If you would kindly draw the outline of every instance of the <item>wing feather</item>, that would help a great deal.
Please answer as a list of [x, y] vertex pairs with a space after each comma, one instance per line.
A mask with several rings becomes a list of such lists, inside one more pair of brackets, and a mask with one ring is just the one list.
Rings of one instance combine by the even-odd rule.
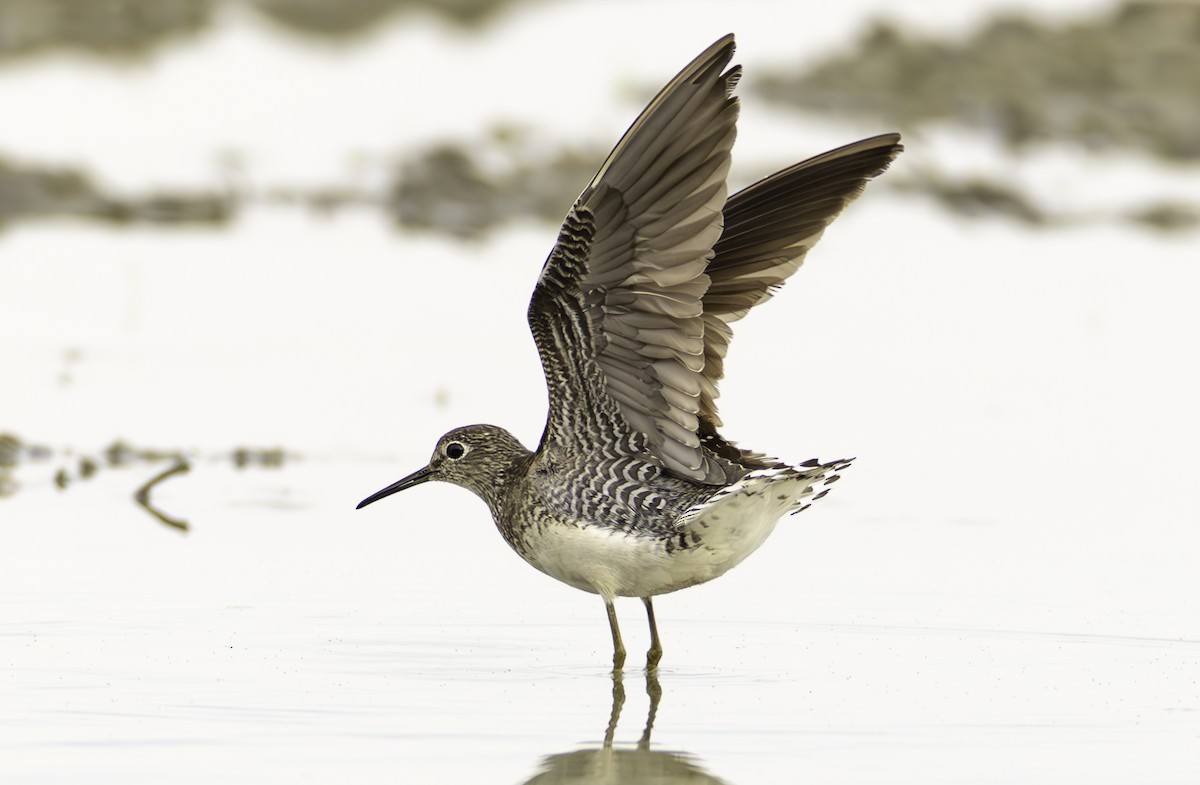
[[[721, 233], [728, 171], [738, 107], [731, 94], [739, 69], [727, 69], [735, 46], [730, 35], [711, 45], [660, 92], [618, 143], [568, 215], [558, 244], [546, 262], [530, 311], [530, 321], [550, 384], [551, 411], [542, 443], [578, 440], [581, 431], [594, 441], [628, 437], [642, 456], [680, 477], [711, 485], [727, 482], [730, 466], [701, 447], [698, 433], [705, 359], [703, 298], [710, 282], [705, 272]], [[602, 390], [585, 396], [572, 389], [572, 382]]]
[[887, 134], [865, 139], [822, 154], [771, 175], [732, 196], [724, 207], [724, 230], [714, 249], [714, 256], [706, 271], [711, 283], [703, 299], [705, 338], [705, 381], [701, 402], [702, 432], [713, 437], [721, 423], [716, 411], [717, 384], [723, 375], [723, 364], [733, 332], [728, 323], [741, 319], [752, 307], [768, 300], [801, 265], [808, 251], [817, 243], [826, 228], [863, 190], [868, 180], [883, 172], [902, 150], [898, 134]]
[[873, 137], [812, 158], [760, 181], [727, 200], [727, 179], [739, 105], [732, 92], [740, 76], [740, 67], [728, 68], [735, 47], [732, 35], [715, 42], [663, 88], [631, 126], [576, 201], [543, 268], [528, 314], [546, 375], [551, 405], [541, 448], [570, 444], [579, 449], [636, 455], [683, 479], [720, 485], [740, 477], [756, 458], [719, 437], [715, 400], [732, 331], [728, 325], [768, 298], [800, 265], [825, 228], [901, 150], [897, 134]]

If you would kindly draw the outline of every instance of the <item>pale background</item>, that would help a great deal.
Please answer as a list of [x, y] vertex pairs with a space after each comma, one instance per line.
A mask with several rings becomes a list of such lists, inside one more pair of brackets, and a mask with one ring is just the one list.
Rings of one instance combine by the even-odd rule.
[[[476, 498], [451, 486], [426, 486], [355, 513], [356, 501], [422, 465], [440, 433], [465, 422], [497, 422], [534, 447], [542, 429], [545, 392], [523, 312], [556, 228], [533, 219], [514, 221], [474, 242], [402, 230], [366, 206], [324, 214], [290, 204], [258, 203], [226, 225], [171, 227], [50, 219], [0, 225], [0, 430], [50, 452], [22, 451], [0, 510], [0, 781], [9, 782], [307, 781], [517, 783], [532, 777], [546, 756], [598, 746], [610, 714], [609, 639], [601, 602], [533, 572], [505, 547]], [[828, 500], [783, 524], [761, 551], [723, 579], [657, 601], [666, 650], [652, 751], [687, 753], [692, 765], [725, 782], [1195, 782], [1200, 773], [1200, 520], [1196, 356], [1200, 325], [1200, 233], [1160, 233], [1113, 221], [1032, 230], [1002, 217], [960, 218], [886, 183], [918, 168], [1010, 173], [1051, 205], [1117, 207], [1133, 193], [1197, 193], [1198, 167], [1047, 143], [1014, 157], [986, 135], [952, 128], [904, 129], [908, 151], [831, 230], [781, 296], [737, 327], [721, 401], [727, 434], [744, 445], [793, 459], [859, 457]], [[735, 179], [741, 185], [765, 171], [894, 125], [783, 112], [752, 94], [757, 69], [845, 47], [879, 14], [925, 32], [960, 35], [1000, 8], [1065, 19], [1108, 6], [1094, 0], [1043, 2], [583, 2], [518, 4], [473, 29], [424, 13], [403, 15], [351, 42], [295, 37], [244, 10], [224, 11], [211, 28], [128, 62], [59, 51], [0, 63], [0, 159], [79, 167], [118, 195], [171, 187], [255, 190], [335, 182], [379, 194], [391, 161], [440, 139], [474, 140], [495, 124], [528, 127], [553, 144], [611, 145], [656, 88], [719, 35], [736, 31], [746, 75]], [[119, 438], [137, 447], [185, 452], [192, 470], [155, 489], [154, 506], [191, 524], [187, 535], [161, 525], [130, 501], [133, 491], [170, 462], [137, 462], [81, 480], [79, 464]], [[648, 705], [634, 668], [616, 745], [629, 750], [641, 735]], [[238, 447], [283, 449], [283, 467], [234, 469], [228, 455]], [[639, 603], [619, 605], [635, 665], [647, 642]]]

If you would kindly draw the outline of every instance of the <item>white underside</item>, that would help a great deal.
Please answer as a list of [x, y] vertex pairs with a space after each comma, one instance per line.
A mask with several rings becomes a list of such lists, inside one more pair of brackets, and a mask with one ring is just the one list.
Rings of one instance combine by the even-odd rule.
[[664, 541], [650, 537], [635, 537], [600, 526], [554, 526], [540, 534], [526, 558], [532, 565], [551, 576], [581, 590], [596, 593], [608, 599], [618, 596], [647, 597], [679, 590], [718, 577], [742, 561], [766, 540], [783, 514], [792, 510], [813, 492], [813, 486], [820, 478], [786, 473], [778, 470], [764, 470], [752, 473], [704, 504], [696, 506], [681, 518], [679, 527], [701, 537], [700, 546], [668, 553]]

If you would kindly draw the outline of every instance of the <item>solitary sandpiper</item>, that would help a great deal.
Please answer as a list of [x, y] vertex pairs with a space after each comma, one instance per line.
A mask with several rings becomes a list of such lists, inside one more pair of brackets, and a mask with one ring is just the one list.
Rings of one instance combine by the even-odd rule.
[[618, 596], [642, 598], [652, 637], [646, 668], [655, 669], [662, 655], [651, 598], [720, 577], [761, 545], [784, 513], [800, 511], [825, 494], [850, 459], [791, 465], [738, 447], [720, 434], [716, 401], [733, 322], [770, 297], [797, 270], [826, 227], [902, 150], [897, 133], [867, 138], [790, 166], [727, 198], [727, 178], [740, 103], [732, 94], [741, 73], [740, 65], [726, 69], [734, 53], [732, 34], [712, 44], [663, 88], [631, 126], [571, 208], [534, 289], [527, 317], [541, 358], [549, 393], [549, 414], [539, 446], [532, 453], [507, 431], [492, 425], [458, 427], [440, 438], [427, 466], [361, 501], [358, 508], [431, 479], [454, 483], [472, 491], [487, 504], [503, 538], [528, 563], [554, 578], [604, 599], [612, 634], [614, 671], [620, 671], [626, 658], [613, 603]]

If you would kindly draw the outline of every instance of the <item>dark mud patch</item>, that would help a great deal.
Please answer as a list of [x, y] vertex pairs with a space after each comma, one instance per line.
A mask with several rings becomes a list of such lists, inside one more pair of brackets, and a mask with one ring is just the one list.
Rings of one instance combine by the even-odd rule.
[[[1200, 3], [1132, 2], [1068, 23], [1045, 24], [1021, 17], [999, 18], [958, 39], [936, 39], [878, 22], [851, 47], [804, 70], [758, 71], [746, 86], [785, 107], [822, 114], [869, 118], [874, 127], [905, 131], [915, 151], [922, 128], [954, 123], [997, 137], [1017, 155], [1035, 143], [1049, 141], [1095, 150], [1100, 167], [1104, 151], [1138, 150], [1174, 166], [1200, 166]], [[0, 158], [0, 227], [28, 219], [69, 218], [123, 225], [225, 225], [258, 204], [296, 205], [320, 215], [351, 209], [375, 210], [400, 229], [477, 239], [512, 221], [533, 219], [555, 226], [608, 151], [563, 145], [527, 130], [499, 126], [471, 139], [445, 142], [398, 157], [381, 187], [347, 182], [297, 186], [275, 181], [249, 193], [229, 184], [207, 190], [169, 188], [133, 195], [110, 193], [81, 167], [47, 167]], [[482, 19], [515, 0], [461, 0], [452, 4], [407, 0], [354, 0], [340, 4], [309, 0], [127, 0], [108, 4], [85, 0], [0, 0], [0, 54], [62, 46], [134, 54], [169, 35], [183, 35], [209, 26], [217, 6], [239, 4], [268, 15], [286, 27], [315, 35], [350, 36], [390, 21], [407, 10], [424, 9], [464, 19]], [[1200, 204], [1166, 198], [1090, 214], [1072, 214], [1069, 207], [1040, 201], [1002, 173], [984, 176], [960, 171], [952, 159], [920, 172], [901, 166], [875, 186], [929, 199], [958, 216], [999, 218], [1032, 227], [1115, 221], [1154, 231], [1180, 232], [1200, 230]], [[213, 171], [213, 183], [233, 183], [227, 172]]]
[[71, 448], [56, 448], [23, 439], [12, 433], [0, 432], [0, 498], [16, 495], [21, 487], [21, 473], [26, 472], [34, 477], [35, 483], [47, 478], [61, 493], [78, 484], [90, 481], [103, 472], [132, 472], [143, 481], [131, 491], [131, 500], [160, 523], [181, 532], [189, 531], [189, 524], [182, 518], [161, 509], [153, 503], [152, 492], [156, 487], [174, 477], [184, 475], [199, 463], [232, 465], [236, 469], [277, 469], [299, 457], [279, 447], [255, 447], [241, 446], [215, 454], [201, 454], [186, 449], [139, 447], [119, 439], [96, 451], [81, 451]]
[[1101, 15], [1055, 26], [1013, 16], [995, 19], [964, 39], [953, 41], [920, 36], [883, 22], [876, 23], [853, 47], [801, 72], [776, 71], [755, 82], [762, 96], [796, 108], [870, 118], [910, 128], [929, 123], [948, 122], [992, 132], [1015, 148], [1037, 140], [1065, 140], [1092, 150], [1137, 149], [1171, 160], [1200, 160], [1200, 4], [1189, 2], [1129, 2]]
[[[22, 221], [57, 218], [78, 219], [118, 225], [224, 225], [255, 205], [294, 205], [322, 215], [348, 209], [375, 209], [404, 230], [439, 233], [477, 240], [499, 226], [518, 220], [538, 219], [551, 224], [560, 221], [584, 185], [591, 179], [604, 157], [604, 152], [568, 146], [534, 158], [524, 151], [523, 134], [505, 129], [465, 143], [442, 143], [406, 156], [395, 165], [382, 193], [344, 184], [300, 187], [280, 184], [245, 193], [231, 189], [204, 191], [163, 191], [130, 197], [108, 194], [81, 169], [40, 167], [0, 161], [0, 228]], [[504, 160], [500, 166], [484, 164]]]
[[[516, 220], [537, 219], [551, 224], [560, 222], [584, 186], [591, 180], [604, 159], [605, 151], [567, 146], [535, 159], [529, 158], [530, 138], [521, 132], [506, 128], [469, 144], [440, 144], [401, 163], [396, 169], [386, 206], [395, 224], [408, 229], [442, 232], [464, 238], [477, 239], [496, 227]], [[485, 165], [484, 160], [507, 162], [498, 167]]]
[[[878, 21], [851, 47], [803, 70], [776, 70], [753, 82], [759, 95], [790, 108], [881, 122], [919, 140], [922, 127], [951, 124], [992, 135], [1016, 154], [1036, 143], [1052, 142], [1078, 147], [1096, 154], [1134, 150], [1173, 166], [1200, 166], [1200, 4], [1189, 2], [1127, 2], [1103, 13], [1065, 23], [1045, 24], [1019, 16], [998, 17], [962, 39], [950, 40], [924, 36]], [[953, 213], [968, 216], [1002, 216], [1026, 225], [1043, 227], [1090, 221], [1117, 221], [1159, 231], [1182, 231], [1200, 228], [1200, 205], [1166, 199], [1103, 214], [1071, 215], [1039, 202], [999, 177], [964, 176], [954, 173], [951, 161], [936, 172], [897, 173], [888, 184], [929, 197]]]
[[995, 179], [980, 177], [954, 178], [940, 172], [923, 172], [894, 178], [888, 185], [897, 191], [931, 199], [948, 213], [968, 219], [1002, 218], [1032, 229], [1047, 229], [1100, 223], [1121, 224], [1164, 233], [1187, 232], [1200, 229], [1200, 207], [1185, 202], [1164, 200], [1128, 209], [1075, 211], [1056, 205], [1044, 205], [1014, 186]]
[[80, 218], [122, 224], [222, 224], [230, 220], [235, 209], [234, 199], [226, 194], [203, 191], [156, 192], [134, 197], [122, 197], [107, 193], [81, 169], [17, 164], [0, 158], [0, 230], [5, 224], [23, 220], [53, 218]]
[[207, 31], [221, 12], [232, 9], [249, 9], [288, 31], [321, 38], [343, 39], [363, 35], [405, 13], [427, 13], [463, 25], [479, 25], [519, 0], [0, 0], [0, 62], [55, 51], [79, 51], [95, 56], [121, 60], [140, 60], [160, 47]]
[[[53, 218], [80, 219], [130, 227], [140, 225], [223, 226], [257, 205], [286, 205], [326, 216], [345, 210], [365, 209], [376, 211], [400, 230], [445, 235], [467, 240], [481, 240], [500, 227], [519, 221], [534, 220], [556, 226], [604, 158], [604, 150], [565, 147], [533, 159], [507, 143], [488, 139], [462, 143], [442, 143], [404, 157], [394, 168], [382, 193], [342, 183], [323, 186], [271, 186], [249, 194], [231, 190], [162, 192], [130, 198], [106, 194], [81, 171], [17, 166], [0, 161], [0, 234], [7, 223]], [[956, 216], [971, 219], [999, 218], [1030, 227], [1049, 228], [1093, 222], [1122, 223], [1157, 232], [1186, 232], [1200, 229], [1200, 205], [1166, 198], [1119, 210], [1080, 212], [1042, 202], [1000, 178], [956, 173], [950, 166], [896, 172], [873, 186], [929, 199]]]

